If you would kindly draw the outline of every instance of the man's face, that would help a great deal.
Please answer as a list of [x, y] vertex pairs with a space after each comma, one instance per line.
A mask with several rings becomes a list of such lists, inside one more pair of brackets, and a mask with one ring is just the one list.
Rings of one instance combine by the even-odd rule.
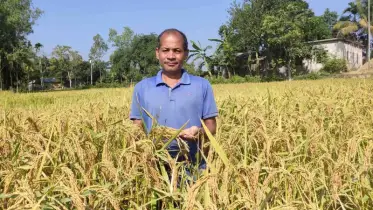
[[187, 57], [188, 56], [188, 52], [183, 48], [183, 38], [180, 34], [176, 33], [165, 33], [161, 38], [161, 42], [160, 46], [161, 47], [156, 49], [156, 56], [160, 63], [164, 71], [171, 72], [176, 72], [181, 70], [184, 61]]

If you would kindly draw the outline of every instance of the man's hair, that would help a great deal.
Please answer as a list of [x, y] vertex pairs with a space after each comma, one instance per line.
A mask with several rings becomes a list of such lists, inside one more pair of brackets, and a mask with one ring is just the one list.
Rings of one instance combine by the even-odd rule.
[[183, 46], [184, 50], [188, 51], [188, 42], [187, 38], [185, 34], [179, 30], [174, 28], [169, 28], [171, 29], [167, 29], [162, 32], [158, 37], [157, 42], [158, 40], [158, 48], [160, 48], [161, 42], [161, 37], [166, 33], [175, 33], [175, 32], [180, 34], [183, 38], [184, 42], [183, 41]]

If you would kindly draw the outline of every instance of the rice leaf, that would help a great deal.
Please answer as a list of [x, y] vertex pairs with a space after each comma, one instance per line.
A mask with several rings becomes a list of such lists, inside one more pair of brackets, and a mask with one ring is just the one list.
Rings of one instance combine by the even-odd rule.
[[232, 166], [229, 161], [226, 154], [222, 148], [213, 136], [203, 121], [202, 119], [201, 121], [202, 125], [208, 137], [211, 144], [221, 159], [227, 168], [232, 167]]

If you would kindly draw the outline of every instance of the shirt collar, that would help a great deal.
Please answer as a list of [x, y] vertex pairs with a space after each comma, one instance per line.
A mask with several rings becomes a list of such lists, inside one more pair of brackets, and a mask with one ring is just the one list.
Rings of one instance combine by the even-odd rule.
[[[186, 70], [182, 69], [182, 76], [180, 80], [179, 84], [183, 84], [185, 85], [190, 84], [190, 79], [189, 75]], [[164, 70], [160, 70], [160, 72], [159, 70], [156, 76], [156, 86], [160, 85], [161, 84], [165, 84], [165, 83], [162, 79], [162, 71]]]

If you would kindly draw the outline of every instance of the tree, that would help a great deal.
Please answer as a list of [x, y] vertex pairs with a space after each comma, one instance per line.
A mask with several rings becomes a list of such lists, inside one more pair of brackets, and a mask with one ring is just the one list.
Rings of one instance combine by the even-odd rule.
[[335, 25], [338, 21], [338, 13], [334, 11], [333, 12], [328, 8], [327, 8], [322, 16], [321, 16], [326, 24], [327, 24], [329, 30], [332, 31], [333, 31], [334, 24]]
[[[34, 8], [31, 0], [2, 0], [0, 4], [0, 74], [0, 89], [7, 89], [14, 83], [13, 79], [20, 79], [18, 77], [14, 77], [14, 72], [19, 76], [23, 73], [19, 71], [15, 72], [10, 69], [15, 67], [19, 70], [22, 70], [17, 63], [18, 61], [15, 57], [14, 53], [22, 48], [28, 48], [27, 39], [27, 35], [33, 32], [32, 28], [36, 21], [40, 16], [43, 12], [38, 8]], [[8, 58], [12, 59], [14, 60], [8, 60]]]
[[77, 73], [79, 69], [78, 68], [82, 62], [82, 57], [78, 52], [74, 50], [69, 46], [65, 46], [57, 45], [54, 49], [52, 53], [53, 58], [52, 63], [54, 71], [55, 69], [59, 73], [61, 78], [61, 82], [62, 82], [64, 74], [67, 74], [67, 77], [69, 81], [69, 86], [71, 89], [72, 85], [72, 80], [75, 76]]
[[[338, 31], [338, 37], [346, 37], [353, 40], [358, 42], [368, 47], [368, 30], [373, 31], [373, 25], [368, 26], [368, 11], [367, 13], [368, 7], [367, 0], [356, 0], [356, 2], [349, 3], [349, 7], [345, 9], [343, 15], [340, 20], [334, 25], [334, 29]], [[368, 49], [365, 50], [368, 52]]]
[[[316, 16], [312, 10], [310, 10], [307, 2], [303, 0], [248, 0], [241, 3], [234, 2], [231, 6], [228, 12], [230, 16], [228, 22], [219, 28], [219, 35], [223, 38], [219, 39], [224, 41], [223, 32], [227, 30], [230, 32], [228, 37], [229, 49], [225, 52], [232, 52], [230, 61], [233, 63], [234, 69], [242, 74], [250, 73], [251, 75], [259, 74], [263, 77], [270, 77], [274, 74], [277, 74], [278, 70], [282, 65], [291, 66], [296, 64], [300, 65], [301, 56], [311, 56], [307, 51], [311, 49], [305, 43], [315, 40], [331, 38], [332, 34], [330, 24], [334, 23], [336, 13], [328, 10], [321, 16]], [[215, 60], [223, 61], [223, 57], [228, 53], [222, 53], [217, 51]], [[258, 70], [260, 71], [252, 71], [252, 69]]]
[[115, 75], [114, 78], [120, 82], [123, 82], [123, 80], [131, 81], [129, 80], [134, 79], [136, 78], [129, 75], [134, 75], [136, 74], [131, 74], [132, 69], [131, 62], [131, 58], [132, 54], [131, 53], [131, 49], [129, 48], [124, 49], [120, 48], [120, 49], [115, 50], [111, 56], [110, 57], [110, 61], [112, 65], [111, 72]]
[[43, 90], [44, 88], [44, 78], [43, 75], [44, 77], [43, 73], [44, 74], [41, 61], [42, 61], [42, 57], [37, 55], [39, 54], [40, 51], [40, 49], [44, 46], [40, 43], [36, 43], [34, 47], [35, 48], [35, 52], [36, 56], [38, 56], [38, 62], [39, 66], [40, 76], [41, 86]]
[[[298, 59], [310, 56], [310, 47], [303, 41], [310, 39], [310, 35], [304, 26], [306, 26], [316, 20], [308, 6], [308, 4], [304, 2], [293, 2], [285, 5], [275, 13], [272, 15], [268, 15], [264, 16], [263, 29], [268, 40], [268, 45], [271, 50], [275, 51], [274, 57], [278, 59], [284, 59], [288, 72], [288, 79], [291, 80], [291, 65]], [[315, 36], [319, 34], [312, 34]]]
[[135, 35], [133, 30], [129, 27], [124, 27], [121, 35], [118, 35], [118, 32], [114, 29], [109, 29], [109, 42], [113, 44], [111, 45], [114, 47], [123, 49], [128, 48], [131, 46], [134, 35]]
[[204, 48], [202, 48], [200, 43], [199, 41], [197, 46], [197, 43], [195, 41], [191, 40], [193, 49], [190, 50], [190, 53], [187, 59], [187, 61], [188, 61], [193, 58], [194, 58], [192, 62], [194, 62], [193, 63], [199, 59], [200, 61], [200, 65], [199, 63], [198, 70], [201, 71], [204, 65], [205, 67], [206, 65], [206, 69], [210, 76], [212, 76], [211, 68], [212, 60], [211, 56], [208, 56], [207, 54], [207, 50], [212, 49], [212, 47], [213, 46], [209, 45]]
[[[344, 17], [343, 15], [341, 18], [343, 20], [350, 20], [354, 22], [357, 22], [359, 13], [359, 9], [357, 4], [354, 2], [350, 2], [348, 5], [348, 6], [343, 12]], [[348, 14], [348, 15], [344, 15], [346, 14]]]
[[131, 45], [131, 62], [133, 62], [134, 67], [139, 70], [142, 75], [146, 76], [150, 76], [155, 74], [159, 69], [159, 62], [156, 57], [155, 54], [155, 50], [157, 46], [157, 41], [158, 35], [153, 33], [144, 35], [143, 34], [135, 35]]
[[124, 80], [135, 80], [138, 76], [140, 72], [134, 72], [132, 67], [133, 67], [131, 60], [132, 52], [132, 46], [133, 40], [135, 35], [132, 29], [128, 27], [124, 27], [123, 31], [119, 36], [117, 31], [113, 29], [109, 29], [109, 41], [115, 49], [113, 53], [110, 56], [110, 62], [112, 65], [111, 69], [111, 73], [115, 78], [121, 82]]
[[[10, 75], [10, 85], [13, 89], [14, 82], [13, 81], [15, 78], [16, 90], [18, 93], [20, 82], [24, 73], [28, 75], [30, 74], [30, 72], [34, 70], [34, 62], [33, 58], [37, 57], [33, 53], [31, 49], [31, 48], [30, 44], [29, 46], [20, 47], [18, 48], [14, 48], [12, 52], [7, 54], [8, 67]], [[29, 79], [29, 75], [26, 80], [28, 81]]]
[[82, 56], [80, 55], [78, 51], [72, 50], [71, 52], [70, 50], [70, 55], [71, 67], [70, 71], [67, 73], [72, 72], [69, 74], [68, 75], [70, 83], [70, 89], [72, 86], [72, 79], [75, 79], [75, 83], [74, 84], [76, 88], [77, 79], [76, 81], [78, 73], [82, 70], [78, 67], [80, 67], [83, 60]]
[[[98, 34], [93, 37], [93, 40], [94, 42], [90, 50], [89, 59], [94, 62], [93, 63], [97, 64], [97, 63], [102, 61], [102, 58], [107, 51], [108, 50], [108, 46], [107, 44], [101, 36], [101, 35]], [[101, 74], [102, 69], [100, 68], [99, 67], [100, 77], [100, 82], [102, 82], [102, 72]], [[93, 83], [92, 78], [92, 73], [91, 76], [91, 84]]]
[[225, 71], [228, 75], [228, 78], [230, 78], [232, 73], [235, 74], [234, 65], [235, 65], [236, 55], [235, 51], [232, 44], [231, 45], [232, 35], [232, 30], [228, 27], [223, 27], [225, 28], [221, 28], [220, 33], [221, 39], [208, 39], [211, 41], [217, 42], [219, 43], [213, 57], [213, 60], [217, 63], [219, 67], [224, 67]]

